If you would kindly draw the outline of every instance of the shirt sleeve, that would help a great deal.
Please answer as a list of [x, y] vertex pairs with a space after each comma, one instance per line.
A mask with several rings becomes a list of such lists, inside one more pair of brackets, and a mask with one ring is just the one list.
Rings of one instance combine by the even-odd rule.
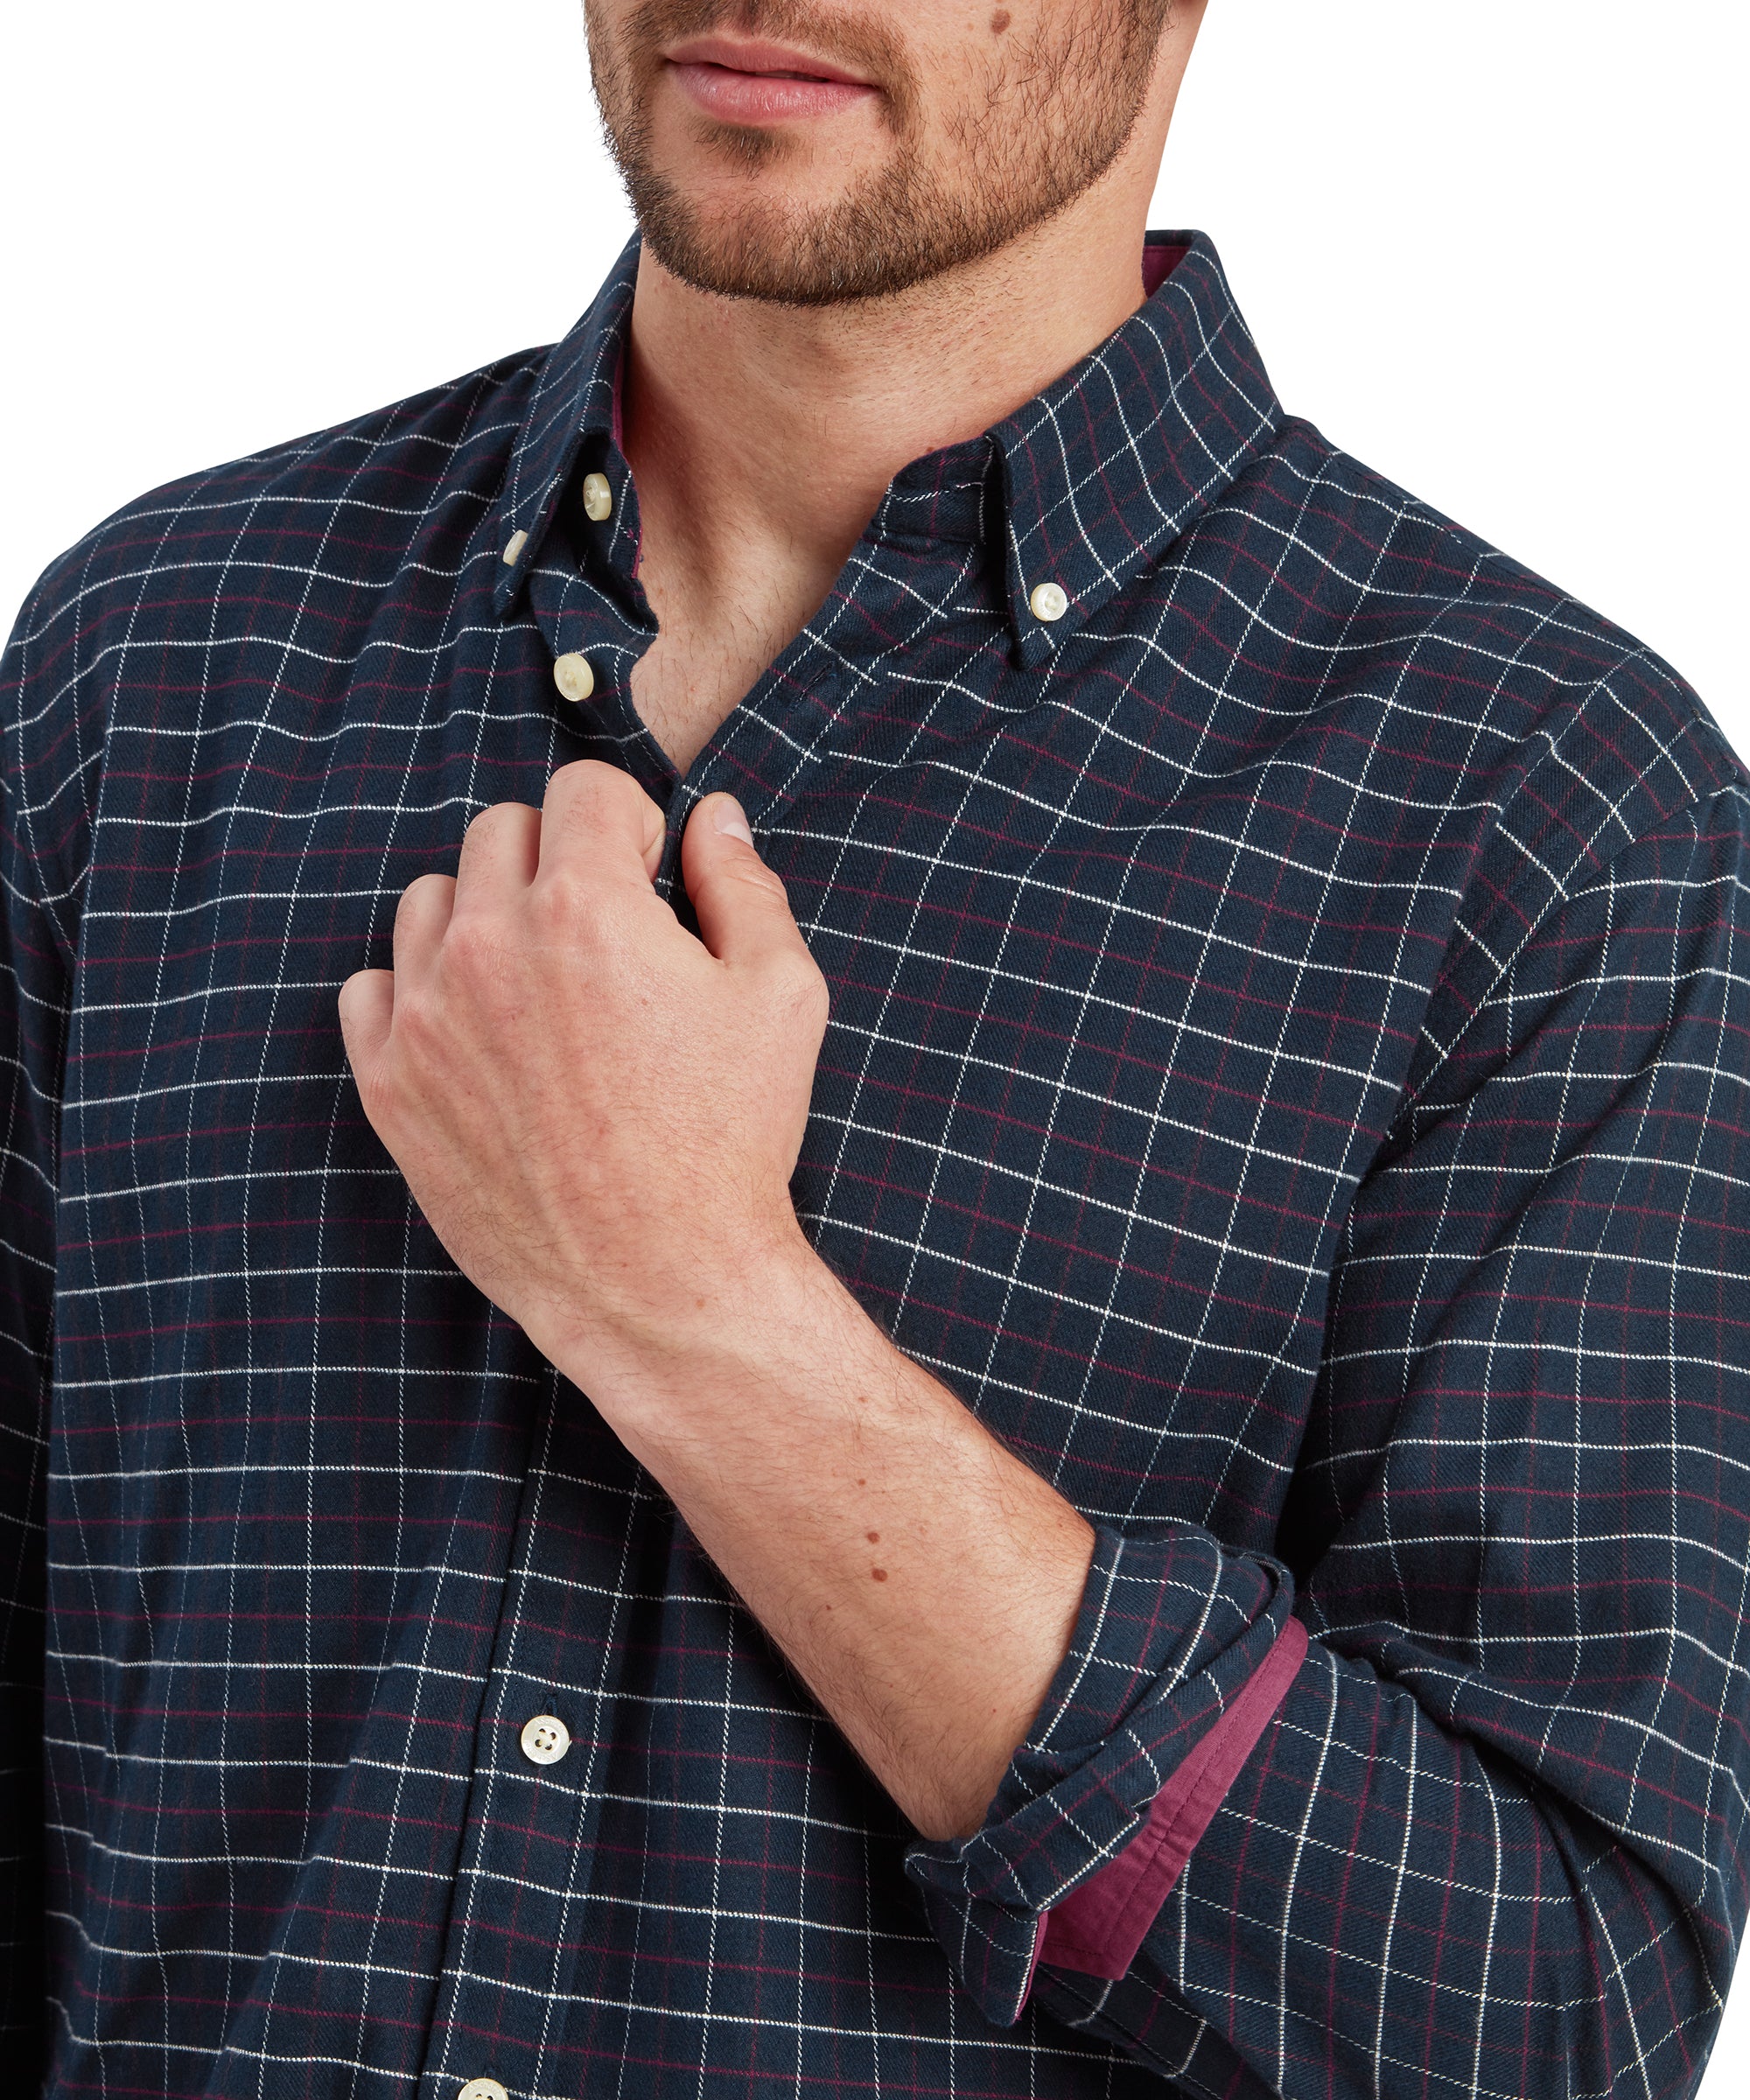
[[[84, 760], [77, 733], [52, 700], [55, 666], [42, 681], [32, 676], [34, 606], [26, 608], [0, 664], [0, 879], [4, 892], [0, 920], [0, 2045], [22, 2081], [34, 2090], [38, 2059], [46, 2044], [44, 1845], [46, 1824], [41, 1754], [45, 1621], [45, 1503], [57, 1186], [57, 1140], [67, 1027], [73, 915], [78, 883], [61, 873], [69, 862], [82, 865]], [[60, 788], [38, 801], [39, 757], [60, 767]]]
[[[979, 1833], [961, 1844], [917, 1845], [908, 1862], [963, 1989], [1000, 2025], [1032, 2000], [1197, 2093], [1302, 2096], [1693, 2094], [1707, 2062], [1746, 1914], [1750, 1764], [1750, 1148], [1745, 802], [1735, 783], [1660, 824], [1563, 894], [1508, 955], [1438, 989], [1402, 1110], [1354, 1200], [1332, 1278], [1324, 1363], [1277, 1545], [1279, 1559], [1234, 1553], [1192, 1525], [1152, 1535], [1103, 1532], [1069, 1654]], [[1111, 1876], [1140, 1847], [1128, 1887]]]

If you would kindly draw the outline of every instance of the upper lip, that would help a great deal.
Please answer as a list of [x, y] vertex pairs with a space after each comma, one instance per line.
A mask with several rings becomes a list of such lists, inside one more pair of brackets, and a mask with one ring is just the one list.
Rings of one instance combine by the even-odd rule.
[[792, 74], [837, 83], [868, 86], [872, 84], [864, 78], [803, 52], [773, 43], [713, 35], [688, 39], [665, 51], [666, 60], [674, 64], [705, 64], [753, 74]]

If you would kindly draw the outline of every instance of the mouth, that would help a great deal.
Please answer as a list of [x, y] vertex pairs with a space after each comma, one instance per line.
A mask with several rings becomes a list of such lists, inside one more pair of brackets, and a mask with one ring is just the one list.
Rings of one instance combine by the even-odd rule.
[[676, 81], [702, 111], [720, 122], [747, 126], [763, 126], [839, 115], [878, 98], [880, 91], [870, 81], [805, 52], [761, 41], [714, 36], [685, 40], [663, 53]]

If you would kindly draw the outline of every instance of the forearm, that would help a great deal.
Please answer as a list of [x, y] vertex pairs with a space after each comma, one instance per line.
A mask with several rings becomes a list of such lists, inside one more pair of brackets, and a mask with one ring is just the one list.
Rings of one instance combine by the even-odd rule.
[[1093, 1544], [1081, 1517], [878, 1333], [805, 1243], [788, 1198], [827, 1010], [826, 985], [734, 802], [709, 796], [691, 814], [682, 862], [703, 940], [686, 933], [652, 886], [665, 836], [663, 813], [622, 774], [584, 761], [554, 774], [542, 810], [500, 804], [471, 824], [454, 878], [434, 873], [409, 886], [396, 914], [394, 971], [360, 971], [341, 990], [340, 1015], [363, 1105], [458, 1265], [581, 1388], [675, 1500], [696, 1535], [920, 1830], [940, 1837], [975, 1829], [1065, 1650]]
[[664, 1487], [699, 1541], [901, 1809], [923, 1834], [942, 1838], [975, 1830], [1064, 1655], [1088, 1568], [1094, 1534], [1074, 1508], [994, 1438], [953, 1395], [893, 1347], [797, 1236], [794, 1250], [747, 1276], [733, 1298], [705, 1306], [696, 1326], [638, 1354], [580, 1349], [572, 1373], [631, 1450]]

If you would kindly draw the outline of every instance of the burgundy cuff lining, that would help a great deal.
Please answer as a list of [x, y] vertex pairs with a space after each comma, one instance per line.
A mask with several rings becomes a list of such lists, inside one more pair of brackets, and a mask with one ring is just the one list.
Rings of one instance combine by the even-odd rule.
[[1304, 1625], [1291, 1615], [1272, 1647], [1228, 1710], [1195, 1745], [1156, 1796], [1143, 1827], [1118, 1855], [1042, 1915], [1032, 1961], [1113, 1981], [1123, 1978], [1194, 1850], [1278, 1708], [1306, 1653], [1308, 1639]]

